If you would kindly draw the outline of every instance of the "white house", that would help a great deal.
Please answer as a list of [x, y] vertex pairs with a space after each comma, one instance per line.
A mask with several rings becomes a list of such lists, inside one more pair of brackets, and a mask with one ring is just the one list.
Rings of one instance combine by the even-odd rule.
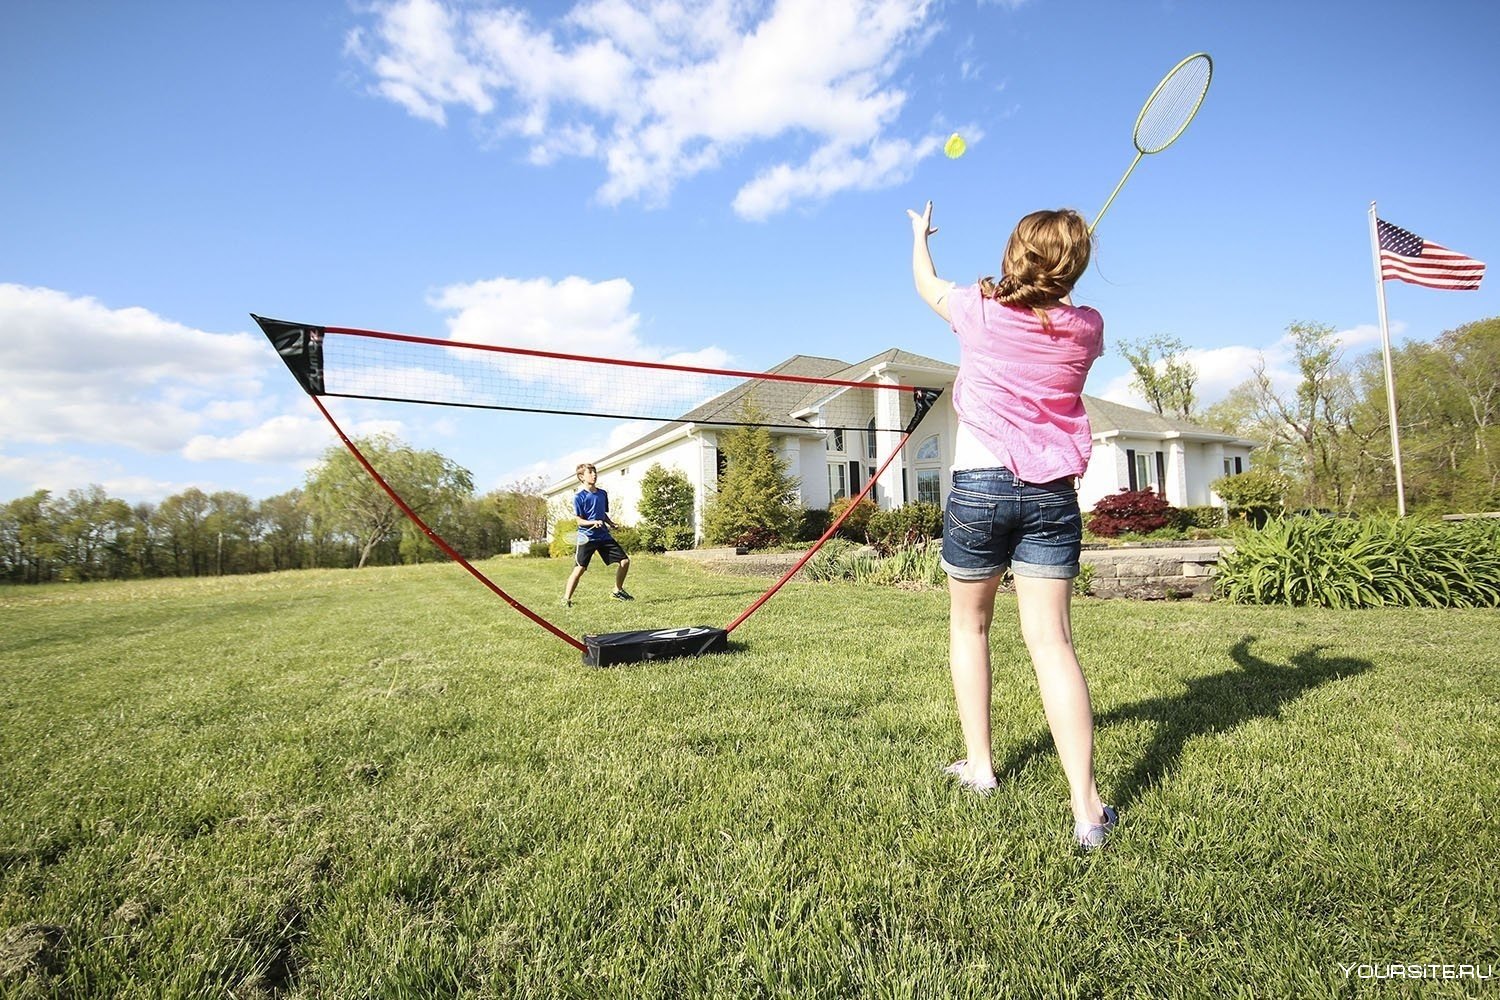
[[[835, 498], [856, 493], [874, 476], [901, 439], [898, 432], [874, 429], [904, 426], [915, 410], [911, 392], [856, 391], [839, 394], [797, 383], [748, 380], [595, 462], [599, 486], [609, 491], [612, 516], [623, 525], [635, 522], [642, 475], [654, 464], [685, 473], [695, 490], [695, 523], [700, 523], [705, 502], [713, 495], [721, 468], [717, 436], [740, 419], [747, 403], [781, 426], [772, 429], [773, 442], [800, 483], [800, 503], [809, 508], [827, 507]], [[1085, 512], [1105, 496], [1123, 489], [1154, 488], [1176, 507], [1223, 503], [1208, 485], [1222, 475], [1247, 470], [1254, 442], [1182, 421], [1085, 395], [1094, 441], [1092, 460], [1080, 484], [1080, 502]], [[895, 348], [853, 365], [834, 359], [797, 354], [771, 369], [769, 373], [937, 388], [944, 390], [870, 494], [882, 508], [917, 500], [944, 503], [957, 424], [950, 398], [957, 367]], [[544, 497], [557, 509], [569, 511], [578, 482], [571, 477], [548, 486]]]

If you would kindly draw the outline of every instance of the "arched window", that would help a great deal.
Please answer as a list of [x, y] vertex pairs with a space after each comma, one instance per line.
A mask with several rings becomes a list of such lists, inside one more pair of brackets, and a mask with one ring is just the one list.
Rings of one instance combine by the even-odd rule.
[[876, 421], [873, 416], [868, 423], [866, 434], [866, 456], [869, 461], [874, 462], [877, 457], [876, 426]]
[[939, 436], [935, 434], [926, 438], [919, 444], [915, 456], [917, 495], [917, 501], [940, 505], [942, 472], [941, 467], [941, 448]]

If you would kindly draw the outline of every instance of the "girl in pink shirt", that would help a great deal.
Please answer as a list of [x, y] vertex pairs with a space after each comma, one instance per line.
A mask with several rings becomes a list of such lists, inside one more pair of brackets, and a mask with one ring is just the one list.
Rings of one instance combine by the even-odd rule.
[[1093, 717], [1089, 692], [1072, 643], [1070, 599], [1081, 551], [1082, 525], [1075, 484], [1090, 460], [1091, 430], [1080, 396], [1090, 367], [1103, 351], [1103, 320], [1094, 309], [1073, 307], [1069, 293], [1088, 265], [1091, 244], [1086, 222], [1072, 210], [1034, 212], [1021, 219], [1006, 245], [1001, 278], [961, 288], [936, 276], [929, 249], [932, 203], [921, 213], [907, 210], [913, 226], [913, 274], [919, 296], [952, 326], [959, 339], [960, 361], [952, 399], [959, 421], [945, 514], [942, 555], [950, 590], [950, 666], [967, 757], [945, 768], [966, 788], [985, 794], [995, 788], [990, 727], [991, 679], [989, 632], [998, 587], [1007, 569], [1014, 578], [1021, 628], [1037, 677], [1046, 715], [1069, 785], [1076, 843], [1087, 850], [1100, 846], [1118, 821], [1115, 810], [1102, 802], [1093, 773]]

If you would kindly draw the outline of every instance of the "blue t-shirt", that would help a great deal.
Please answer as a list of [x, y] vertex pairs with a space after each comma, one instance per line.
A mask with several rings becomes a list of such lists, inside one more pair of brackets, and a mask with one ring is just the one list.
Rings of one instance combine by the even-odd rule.
[[[608, 495], [604, 489], [597, 488], [594, 490], [582, 489], [576, 494], [574, 505], [576, 515], [582, 520], [606, 520], [608, 511]], [[578, 530], [579, 540], [600, 541], [612, 537], [607, 526], [601, 525], [587, 528], [580, 526]]]

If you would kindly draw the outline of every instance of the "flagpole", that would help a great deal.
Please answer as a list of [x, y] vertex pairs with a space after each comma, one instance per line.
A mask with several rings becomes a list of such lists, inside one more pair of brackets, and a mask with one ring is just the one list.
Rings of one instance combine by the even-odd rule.
[[1405, 517], [1404, 488], [1393, 369], [1390, 345], [1378, 235], [1376, 202], [1372, 200], [1369, 209], [1369, 225], [1377, 296], [1379, 321], [1385, 376], [1397, 498], [1398, 517]]

